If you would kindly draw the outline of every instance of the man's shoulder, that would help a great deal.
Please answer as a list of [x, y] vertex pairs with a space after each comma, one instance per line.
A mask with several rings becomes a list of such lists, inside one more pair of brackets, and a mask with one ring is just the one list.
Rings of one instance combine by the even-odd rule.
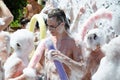
[[76, 43], [74, 42], [76, 41], [72, 38], [69, 38], [68, 41], [69, 42], [72, 44]]

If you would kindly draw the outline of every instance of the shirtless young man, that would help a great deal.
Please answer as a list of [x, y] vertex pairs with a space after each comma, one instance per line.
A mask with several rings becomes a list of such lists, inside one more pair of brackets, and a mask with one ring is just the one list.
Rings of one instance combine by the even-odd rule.
[[[58, 9], [54, 9], [48, 14], [48, 18], [47, 22], [48, 28], [51, 34], [52, 34], [51, 39], [53, 43], [54, 47], [55, 45], [56, 50], [60, 51], [62, 53], [72, 59], [78, 62], [81, 61], [80, 57], [82, 56], [81, 51], [81, 49], [77, 46], [76, 45], [74, 40], [68, 35], [67, 30], [69, 29], [69, 25], [67, 21], [65, 20], [67, 20], [65, 14], [62, 10]], [[67, 73], [67, 74], [71, 74], [67, 72], [71, 72], [67, 70], [70, 70], [65, 66], [64, 66]]]
[[[52, 35], [48, 38], [47, 38], [39, 44], [34, 54], [34, 55], [31, 60], [29, 65], [27, 66], [31, 68], [31, 67], [34, 68], [36, 64], [34, 63], [39, 62], [41, 63], [39, 64], [42, 64], [44, 60], [43, 60], [44, 58], [46, 62], [45, 61], [45, 65], [47, 65], [46, 67], [48, 68], [48, 64], [50, 64], [50, 62], [46, 59], [48, 58], [45, 58], [44, 53], [47, 52], [48, 48], [47, 46], [49, 46], [46, 44], [50, 42], [48, 41], [52, 41], [53, 45], [54, 45], [55, 49], [59, 51], [65, 55], [78, 62], [81, 61], [82, 54], [81, 49], [81, 48], [76, 45], [74, 39], [73, 39], [68, 35], [67, 30], [69, 29], [69, 25], [67, 21], [66, 16], [63, 10], [56, 8], [58, 9], [51, 9], [53, 10], [49, 11], [48, 15], [47, 24], [49, 30], [51, 34]], [[67, 74], [70, 74], [69, 69], [66, 67], [68, 66], [64, 66]], [[51, 74], [50, 76], [50, 72], [47, 77], [49, 79], [51, 77], [53, 76]], [[36, 57], [38, 58], [39, 56], [39, 59], [36, 59]], [[55, 68], [53, 67], [53, 65], [51, 69]], [[47, 70], [46, 68], [45, 70]], [[57, 78], [56, 80], [58, 80]]]

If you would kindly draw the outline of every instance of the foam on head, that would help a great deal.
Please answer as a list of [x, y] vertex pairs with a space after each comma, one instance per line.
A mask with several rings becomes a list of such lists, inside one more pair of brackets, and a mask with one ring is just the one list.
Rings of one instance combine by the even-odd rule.
[[105, 36], [104, 31], [98, 28], [90, 30], [87, 34], [86, 34], [84, 42], [86, 43], [87, 48], [92, 48], [90, 49], [95, 50], [96, 48], [96, 46], [99, 46], [97, 45], [102, 46], [106, 41], [106, 40]]
[[11, 47], [16, 51], [21, 51], [22, 52], [29, 53], [31, 50], [32, 52], [32, 50], [34, 47], [34, 34], [26, 29], [20, 29], [22, 30], [18, 30], [12, 34], [11, 33], [11, 38], [10, 43]]

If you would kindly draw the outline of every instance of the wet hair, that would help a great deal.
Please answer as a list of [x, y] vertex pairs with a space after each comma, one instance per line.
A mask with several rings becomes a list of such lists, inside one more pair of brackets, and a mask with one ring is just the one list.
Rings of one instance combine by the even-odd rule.
[[65, 22], [65, 28], [66, 30], [69, 29], [69, 21], [67, 17], [66, 19], [66, 16], [63, 10], [59, 9], [60, 8], [56, 8], [51, 10], [48, 12], [48, 18], [50, 18], [55, 17], [58, 22], [58, 23], [63, 22]]

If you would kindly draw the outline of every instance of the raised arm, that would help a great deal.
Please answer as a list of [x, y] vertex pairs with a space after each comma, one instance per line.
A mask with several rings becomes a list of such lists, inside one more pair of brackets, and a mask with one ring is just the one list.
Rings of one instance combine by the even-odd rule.
[[79, 22], [82, 15], [83, 14], [85, 13], [85, 8], [83, 7], [81, 7], [75, 19], [74, 19], [72, 24], [70, 30], [71, 33], [75, 31], [78, 27]]
[[3, 1], [4, 0], [0, 0], [0, 18], [3, 18], [3, 21], [6, 23], [4, 25], [0, 25], [0, 31], [3, 30], [8, 27], [8, 26], [13, 20], [13, 15], [12, 14]]

